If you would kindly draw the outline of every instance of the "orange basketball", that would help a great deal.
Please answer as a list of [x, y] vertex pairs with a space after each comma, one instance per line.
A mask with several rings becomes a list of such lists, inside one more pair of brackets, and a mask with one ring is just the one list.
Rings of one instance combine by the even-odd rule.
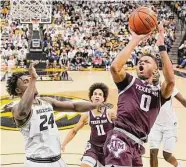
[[132, 12], [129, 18], [129, 26], [135, 33], [139, 35], [143, 34], [147, 34], [154, 30], [156, 28], [158, 20], [157, 22], [157, 16], [154, 11], [149, 8], [145, 7], [141, 7]]

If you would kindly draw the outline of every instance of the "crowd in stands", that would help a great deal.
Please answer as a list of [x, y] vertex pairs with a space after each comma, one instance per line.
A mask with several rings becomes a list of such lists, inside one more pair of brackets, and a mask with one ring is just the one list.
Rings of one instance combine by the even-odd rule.
[[[108, 1], [95, 3], [94, 1], [73, 1], [65, 0], [61, 2], [59, 1], [53, 1], [52, 24], [43, 24], [43, 34], [44, 38], [43, 45], [43, 52], [45, 52], [47, 57], [47, 68], [66, 68], [70, 70], [80, 70], [83, 68], [102, 68], [109, 69], [111, 63], [121, 49], [123, 49], [130, 40], [131, 36], [128, 29], [128, 19], [131, 12], [136, 8], [145, 3], [140, 1], [143, 4], [126, 1]], [[11, 21], [10, 16], [10, 4], [6, 1], [0, 5], [2, 9], [1, 18], [5, 20], [5, 25], [1, 27], [2, 35], [7, 37], [2, 43], [1, 53], [2, 61], [5, 65], [13, 64], [15, 66], [24, 67], [26, 63], [26, 55], [28, 52], [28, 43], [30, 36], [28, 24], [20, 24], [19, 21]], [[176, 21], [172, 16], [173, 14], [170, 9], [166, 7], [163, 2], [146, 3], [146, 5], [150, 7], [158, 13], [158, 18], [164, 22], [166, 39], [165, 43], [168, 51], [170, 51], [172, 45], [175, 39]], [[135, 49], [127, 63], [130, 66], [135, 66], [139, 58], [142, 54], [149, 53], [158, 56], [158, 48], [156, 45], [157, 34], [155, 31], [152, 36], [148, 40], [141, 42], [139, 46]]]
[[[92, 3], [89, 1], [64, 1], [62, 2], [54, 2], [53, 7], [53, 23], [50, 25], [44, 25], [44, 50], [47, 54], [49, 64], [53, 63], [53, 65], [60, 64], [64, 65], [65, 64], [60, 62], [69, 62], [69, 69], [77, 69], [83, 67], [92, 67], [99, 68], [104, 67], [107, 69], [117, 54], [129, 41], [131, 37], [128, 28], [128, 19], [131, 11], [141, 5], [138, 3], [131, 3], [123, 1], [117, 2], [104, 2]], [[176, 23], [172, 16], [172, 12], [165, 6], [158, 3], [148, 5], [155, 8], [159, 18], [164, 22], [166, 33], [166, 47], [169, 52], [175, 38]], [[141, 54], [150, 53], [154, 55], [158, 55], [158, 50], [156, 43], [157, 36], [154, 32], [154, 35], [146, 41], [141, 43], [132, 54], [131, 58], [127, 63], [133, 67], [136, 64]]]
[[[167, 5], [169, 5], [172, 10], [177, 14], [179, 21], [180, 26], [181, 24], [181, 29], [182, 33], [186, 33], [185, 31], [186, 19], [186, 1], [166, 1]], [[178, 66], [176, 67], [180, 68], [184, 68], [186, 65], [186, 40], [184, 36], [185, 41], [184, 39], [183, 41], [178, 49]]]
[[176, 14], [177, 14], [179, 19], [182, 20], [183, 23], [186, 23], [186, 2], [184, 1], [166, 1], [166, 3], [168, 3]]
[[1, 60], [1, 66], [3, 69], [1, 70], [6, 70], [8, 67], [8, 70], [10, 70], [20, 66], [24, 67], [26, 64], [26, 54], [28, 53], [28, 49], [29, 31], [28, 24], [20, 24], [19, 21], [13, 21], [11, 20], [10, 7], [10, 1], [6, 0], [1, 2], [1, 12], [0, 16], [1, 20], [1, 46], [0, 50]]

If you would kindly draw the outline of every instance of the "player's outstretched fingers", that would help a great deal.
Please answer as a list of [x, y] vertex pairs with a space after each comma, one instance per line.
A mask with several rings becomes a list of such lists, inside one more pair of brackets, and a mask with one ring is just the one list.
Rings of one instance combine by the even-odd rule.
[[32, 78], [37, 79], [38, 75], [37, 76], [36, 69], [33, 67], [39, 63], [39, 61], [35, 61], [31, 63], [30, 64], [29, 69], [29, 73], [31, 77]]
[[33, 62], [33, 66], [37, 65], [38, 63], [39, 65], [39, 61], [37, 60], [36, 60]]
[[111, 109], [115, 106], [113, 104], [109, 103], [104, 103], [104, 106], [109, 109]]

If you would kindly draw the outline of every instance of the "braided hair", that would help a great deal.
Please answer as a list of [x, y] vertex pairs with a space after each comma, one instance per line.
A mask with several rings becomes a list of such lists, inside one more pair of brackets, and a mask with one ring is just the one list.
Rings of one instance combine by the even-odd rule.
[[8, 78], [6, 86], [7, 91], [9, 94], [10, 95], [17, 96], [18, 95], [16, 91], [17, 83], [18, 79], [22, 76], [27, 74], [25, 73], [14, 73], [9, 77]]

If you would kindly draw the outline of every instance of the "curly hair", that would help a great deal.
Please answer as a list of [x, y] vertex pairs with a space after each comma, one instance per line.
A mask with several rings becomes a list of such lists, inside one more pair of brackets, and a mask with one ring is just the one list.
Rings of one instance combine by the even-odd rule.
[[107, 100], [109, 92], [109, 90], [108, 86], [103, 83], [94, 83], [94, 84], [90, 86], [89, 91], [89, 99], [91, 99], [91, 97], [93, 94], [94, 90], [99, 89], [103, 91], [104, 102]]
[[6, 86], [7, 90], [7, 91], [9, 94], [10, 95], [17, 96], [18, 95], [16, 91], [17, 83], [18, 79], [22, 76], [27, 74], [25, 73], [14, 73], [9, 77], [8, 78]]

